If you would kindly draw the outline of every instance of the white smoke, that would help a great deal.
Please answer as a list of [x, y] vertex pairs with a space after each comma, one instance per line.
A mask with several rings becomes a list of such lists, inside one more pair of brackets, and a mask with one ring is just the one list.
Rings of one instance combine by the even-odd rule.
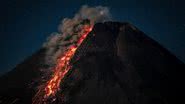
[[43, 47], [47, 49], [46, 56], [45, 60], [48, 65], [53, 65], [56, 61], [56, 60], [60, 54], [62, 54], [68, 47], [76, 42], [78, 42], [77, 41], [81, 34], [77, 34], [82, 30], [84, 24], [81, 23], [86, 19], [90, 20], [90, 25], [94, 25], [94, 23], [100, 22], [104, 22], [112, 19], [111, 18], [109, 11], [110, 10], [106, 7], [100, 6], [93, 7], [90, 7], [86, 5], [83, 5], [80, 10], [76, 13], [74, 17], [70, 19], [71, 18], [64, 18], [58, 28], [58, 33], [55, 33], [50, 36], [47, 40], [47, 42], [43, 44]]
[[84, 5], [79, 11], [72, 19], [66, 18], [64, 18], [62, 22], [59, 26], [59, 32], [61, 32], [69, 34], [73, 32], [73, 27], [77, 24], [79, 24], [82, 20], [87, 19], [88, 19], [93, 23], [99, 22], [103, 22], [111, 19], [110, 16], [109, 9], [106, 7], [99, 6], [95, 7], [89, 7], [86, 5]]

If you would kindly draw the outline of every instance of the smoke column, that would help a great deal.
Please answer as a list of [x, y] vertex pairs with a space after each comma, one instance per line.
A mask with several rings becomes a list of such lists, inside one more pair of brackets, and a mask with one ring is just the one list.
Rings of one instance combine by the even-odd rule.
[[58, 33], [53, 33], [49, 38], [48, 36], [47, 42], [43, 44], [43, 47], [47, 49], [45, 60], [45, 63], [49, 65], [50, 66], [54, 65], [56, 62], [56, 60], [59, 56], [62, 53], [69, 47], [77, 42], [78, 38], [81, 37], [81, 34], [76, 33], [79, 32], [83, 27], [83, 22], [85, 19], [89, 19], [90, 20], [90, 24], [92, 25], [95, 23], [100, 22], [104, 22], [110, 20], [111, 20], [111, 16], [108, 8], [107, 7], [99, 6], [94, 7], [90, 7], [86, 5], [83, 5], [80, 10], [77, 12], [73, 18], [64, 18], [61, 22], [58, 27]]

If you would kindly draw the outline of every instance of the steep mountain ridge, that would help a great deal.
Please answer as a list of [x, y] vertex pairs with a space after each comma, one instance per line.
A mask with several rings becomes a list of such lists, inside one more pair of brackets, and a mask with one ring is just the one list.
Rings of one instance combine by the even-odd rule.
[[[61, 83], [61, 90], [56, 94], [57, 98], [52, 104], [62, 104], [60, 103], [69, 104], [100, 104], [104, 103], [109, 104], [165, 104], [176, 103], [182, 101], [184, 89], [184, 84], [183, 84], [185, 72], [184, 73], [185, 65], [173, 55], [159, 44], [132, 25], [128, 23], [112, 22], [107, 22], [103, 23], [97, 23], [84, 41], [78, 49], [71, 61], [72, 68]], [[18, 98], [15, 103], [31, 103], [31, 98], [34, 96], [36, 88], [39, 84], [37, 83], [30, 88], [29, 85], [34, 80], [41, 78], [42, 74], [39, 69], [47, 67], [43, 62], [46, 50], [45, 49], [41, 49], [16, 67], [11, 71], [0, 78], [0, 83], [3, 83], [0, 88], [0, 95], [3, 103], [8, 100], [8, 97], [15, 97], [13, 101]]]

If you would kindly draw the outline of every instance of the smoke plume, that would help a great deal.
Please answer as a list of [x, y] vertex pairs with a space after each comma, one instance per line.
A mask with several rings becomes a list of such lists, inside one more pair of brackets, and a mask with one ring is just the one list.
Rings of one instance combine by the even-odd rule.
[[58, 29], [58, 33], [54, 33], [48, 38], [46, 43], [43, 44], [43, 47], [47, 49], [46, 55], [45, 58], [46, 64], [51, 65], [55, 64], [56, 60], [60, 54], [61, 54], [70, 46], [76, 43], [78, 39], [82, 34], [80, 33], [82, 32], [85, 25], [86, 24], [93, 25], [98, 22], [104, 22], [112, 19], [111, 18], [109, 11], [110, 10], [106, 7], [101, 6], [91, 7], [85, 5], [81, 7], [81, 8], [75, 15], [73, 18], [64, 18], [60, 24], [59, 25]]

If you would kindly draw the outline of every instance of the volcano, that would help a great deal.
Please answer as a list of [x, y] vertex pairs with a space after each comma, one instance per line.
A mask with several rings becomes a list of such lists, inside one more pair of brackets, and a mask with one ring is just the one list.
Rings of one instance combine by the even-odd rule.
[[[61, 82], [60, 87], [61, 90], [56, 93], [55, 98], [49, 99], [47, 103], [50, 104], [175, 104], [179, 102], [183, 103], [185, 71], [185, 64], [178, 59], [171, 53], [130, 23], [110, 22], [96, 23], [92, 30], [85, 39], [76, 51], [70, 62], [72, 66]], [[32, 104], [32, 99], [35, 95], [38, 89], [37, 90], [38, 85], [48, 79], [43, 77], [43, 73], [46, 73], [48, 65], [44, 64], [44, 59], [47, 48], [42, 48], [18, 65], [11, 71], [0, 77], [0, 104]]]

